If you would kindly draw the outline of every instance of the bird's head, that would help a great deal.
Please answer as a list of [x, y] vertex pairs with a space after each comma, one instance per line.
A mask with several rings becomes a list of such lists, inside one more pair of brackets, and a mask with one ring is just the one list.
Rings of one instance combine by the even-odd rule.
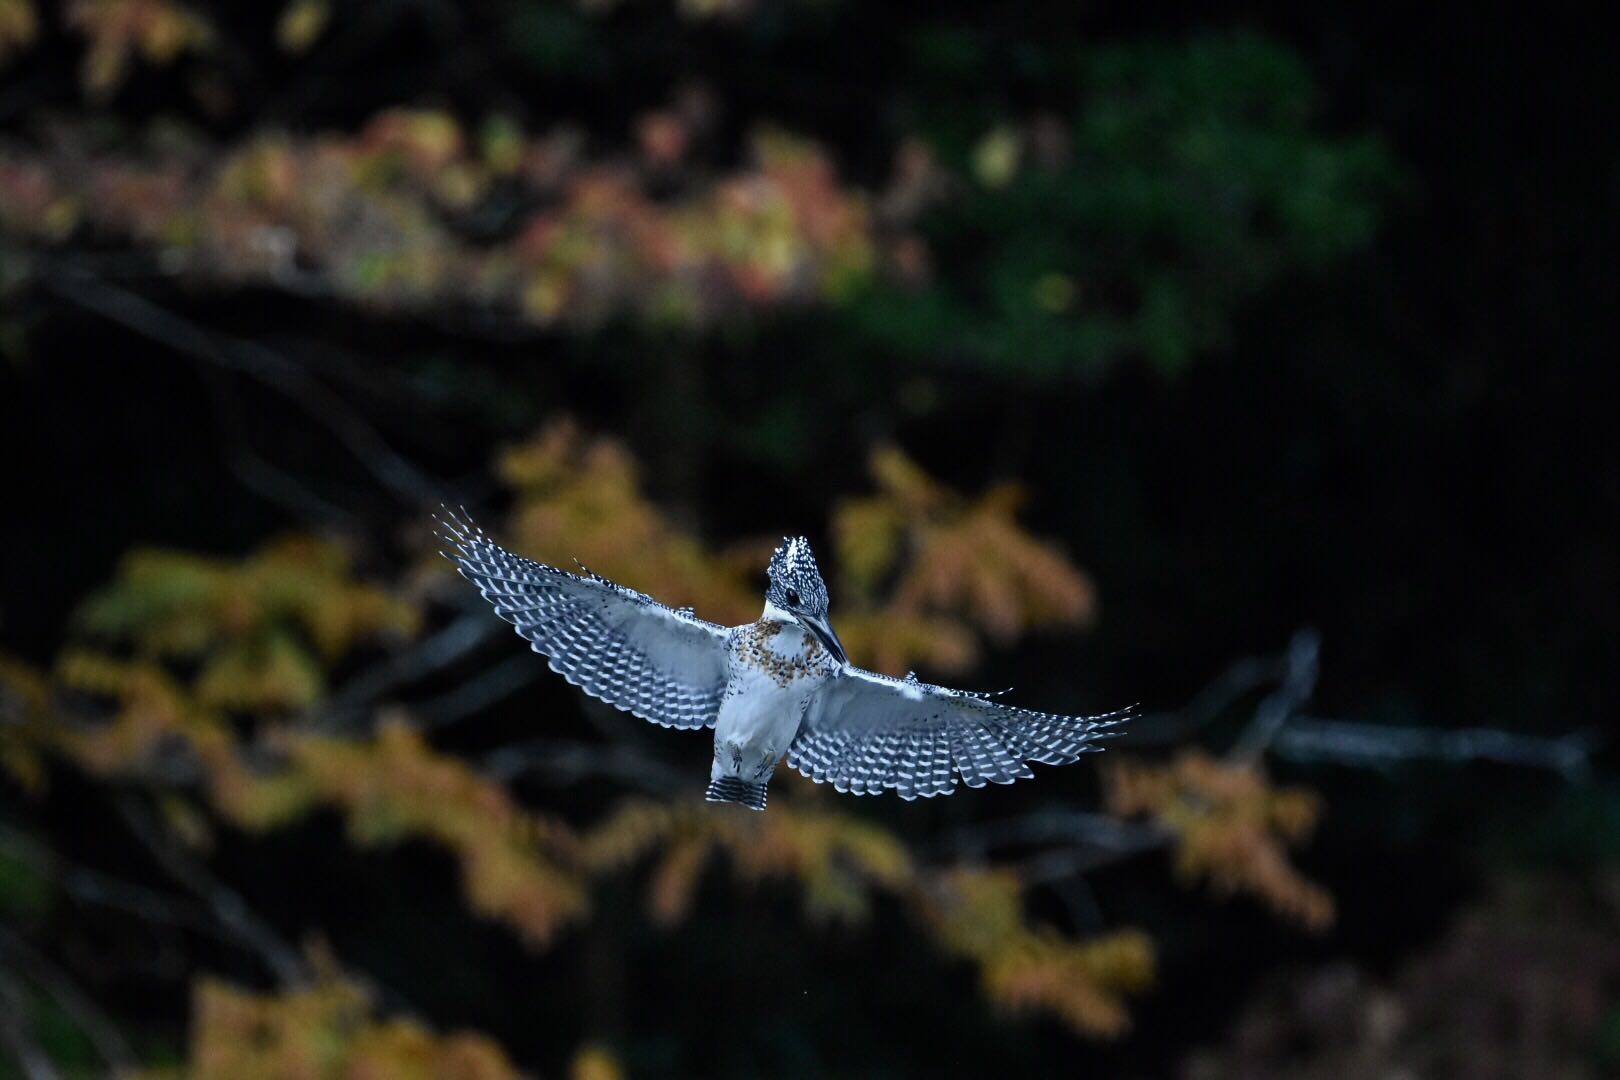
[[808, 541], [803, 537], [786, 537], [773, 554], [768, 569], [769, 584], [766, 595], [767, 605], [789, 615], [814, 634], [840, 663], [847, 662], [847, 655], [828, 621], [829, 595]]

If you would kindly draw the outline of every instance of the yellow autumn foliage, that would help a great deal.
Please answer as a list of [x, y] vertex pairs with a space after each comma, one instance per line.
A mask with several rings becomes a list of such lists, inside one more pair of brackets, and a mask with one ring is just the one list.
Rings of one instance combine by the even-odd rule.
[[[97, 775], [133, 774], [162, 779], [165, 765], [179, 762], [196, 769], [211, 807], [232, 824], [254, 830], [278, 827], [323, 806], [341, 811], [355, 843], [372, 846], [414, 838], [437, 843], [456, 855], [470, 907], [504, 921], [532, 942], [547, 943], [560, 925], [584, 912], [584, 883], [557, 865], [569, 842], [566, 831], [520, 809], [500, 784], [483, 778], [457, 759], [436, 753], [403, 722], [384, 722], [374, 739], [337, 738], [297, 727], [268, 725], [243, 736], [233, 728], [222, 710], [237, 709], [265, 718], [314, 701], [323, 693], [325, 668], [368, 637], [409, 632], [415, 626], [415, 611], [383, 591], [351, 580], [342, 550], [320, 541], [285, 539], [238, 563], [167, 552], [142, 552], [124, 561], [118, 581], [83, 607], [80, 625], [96, 636], [128, 641], [136, 654], [131, 660], [86, 647], [67, 651], [58, 662], [56, 676], [61, 687], [110, 701], [111, 714], [93, 723], [53, 726], [47, 743]], [[188, 683], [158, 661], [171, 656], [194, 664], [197, 674]]]
[[[510, 120], [491, 124], [484, 138], [443, 109], [389, 108], [352, 132], [298, 133], [261, 129], [227, 145], [195, 145], [185, 156], [103, 151], [86, 154], [0, 146], [0, 224], [23, 237], [58, 244], [80, 226], [164, 251], [167, 258], [222, 284], [286, 285], [291, 279], [310, 281], [346, 301], [407, 312], [462, 305], [534, 326], [592, 326], [627, 314], [650, 325], [712, 325], [734, 312], [837, 300], [876, 272], [885, 239], [859, 190], [841, 184], [827, 155], [808, 141], [766, 130], [755, 138], [749, 160], [720, 173], [690, 161], [679, 197], [653, 192], [637, 162], [619, 157], [590, 160], [571, 128], [528, 134]], [[171, 0], [71, 0], [71, 24], [90, 40], [83, 79], [92, 96], [107, 97], [123, 82], [136, 55], [157, 63], [213, 49], [210, 25]], [[472, 240], [444, 218], [475, 209], [498, 184], [522, 196], [523, 209], [499, 241]], [[276, 29], [284, 48], [312, 46], [338, 9], [324, 3], [296, 0], [283, 9]], [[642, 118], [651, 153], [678, 156], [691, 137], [685, 121], [668, 111]], [[0, 50], [22, 50], [36, 38], [21, 0], [0, 0]], [[145, 136], [159, 142], [164, 131], [155, 125]]]
[[1024, 495], [1016, 485], [1000, 485], [975, 498], [964, 497], [935, 481], [895, 447], [875, 450], [869, 466], [878, 491], [874, 496], [844, 501], [834, 517], [834, 531], [841, 565], [847, 568], [857, 593], [870, 595], [888, 576], [896, 576], [890, 608], [897, 614], [932, 614], [958, 617], [1005, 643], [1031, 628], [1051, 624], [1083, 624], [1093, 617], [1097, 603], [1093, 586], [1054, 546], [1030, 536], [1015, 520]]
[[[242, 829], [259, 830], [283, 826], [321, 807], [342, 811], [352, 840], [359, 846], [380, 846], [417, 838], [439, 844], [457, 857], [469, 906], [483, 915], [503, 920], [534, 944], [548, 943], [560, 926], [584, 913], [587, 901], [583, 881], [559, 862], [571, 855], [571, 836], [562, 826], [521, 810], [501, 785], [477, 774], [458, 759], [436, 753], [404, 722], [385, 722], [374, 739], [347, 739], [294, 730], [271, 730], [253, 744], [240, 744], [220, 715], [187, 697], [184, 687], [156, 666], [81, 652], [65, 656], [57, 672], [64, 686], [113, 699], [117, 709], [105, 723], [53, 729], [50, 744], [98, 775], [155, 775], [166, 760], [178, 757], [199, 767], [205, 793], [215, 812]], [[253, 751], [258, 763], [250, 767], [245, 758]]]
[[719, 622], [741, 623], [758, 615], [761, 589], [750, 578], [751, 565], [746, 561], [709, 552], [697, 538], [675, 526], [642, 494], [636, 462], [622, 442], [606, 438], [589, 438], [570, 420], [551, 423], [532, 440], [503, 452], [498, 463], [499, 475], [517, 495], [510, 528], [515, 549], [548, 564], [571, 569], [580, 561], [605, 577], [648, 593], [672, 607], [695, 606], [703, 617]]
[[198, 663], [194, 689], [202, 705], [244, 711], [281, 711], [308, 707], [324, 693], [324, 667], [365, 639], [410, 635], [419, 623], [415, 609], [381, 589], [352, 580], [348, 556], [340, 545], [310, 537], [283, 537], [239, 562], [159, 549], [138, 551], [123, 559], [115, 582], [88, 600], [78, 612], [78, 624], [90, 636], [128, 644], [138, 656], [150, 659], [177, 658]]
[[1153, 980], [1154, 954], [1150, 940], [1138, 931], [1121, 930], [1085, 942], [1066, 937], [1047, 928], [1030, 925], [1024, 912], [1022, 882], [1011, 870], [959, 867], [934, 876], [923, 891], [923, 907], [933, 931], [947, 951], [977, 962], [987, 998], [1012, 1011], [1044, 1010], [1053, 1013], [1079, 1032], [1102, 1037], [1121, 1035], [1130, 1025], [1124, 997], [1147, 988]]
[[592, 1045], [587, 1045], [576, 1052], [569, 1066], [569, 1080], [623, 1080], [625, 1073], [618, 1060], [610, 1051], [603, 1047]]
[[1322, 810], [1317, 796], [1301, 788], [1273, 788], [1259, 766], [1248, 762], [1225, 762], [1191, 749], [1164, 765], [1148, 764], [1113, 754], [1103, 765], [1107, 806], [1119, 816], [1149, 816], [1175, 836], [1174, 857], [1177, 874], [1187, 881], [1205, 880], [1220, 893], [1246, 892], [1259, 898], [1279, 914], [1314, 930], [1325, 929], [1335, 917], [1332, 896], [1299, 873], [1287, 860], [1286, 848], [1301, 843], [1314, 827]]
[[779, 877], [798, 881], [804, 888], [806, 913], [812, 919], [857, 921], [868, 915], [873, 887], [893, 891], [909, 883], [914, 873], [909, 853], [892, 834], [849, 815], [778, 801], [768, 814], [743, 816], [698, 803], [662, 803], [631, 799], [581, 837], [584, 865], [595, 874], [619, 870], [656, 851], [658, 860], [649, 890], [648, 909], [654, 920], [666, 924], [678, 922], [687, 912], [700, 875], [714, 853], [724, 853], [736, 876], [747, 882]]
[[207, 760], [234, 759], [231, 735], [216, 715], [195, 703], [181, 682], [157, 664], [140, 660], [127, 660], [90, 650], [67, 650], [58, 660], [55, 677], [65, 689], [112, 700], [115, 712], [103, 722], [59, 726], [52, 731], [53, 742], [91, 772], [107, 775], [152, 765], [164, 752], [190, 749]]
[[377, 1019], [369, 996], [355, 984], [328, 977], [310, 988], [275, 994], [255, 994], [212, 979], [201, 980], [194, 988], [191, 1026], [186, 1063], [180, 1067], [139, 1070], [129, 1075], [131, 1080], [444, 1080], [519, 1080], [521, 1075], [496, 1042], [481, 1034], [461, 1032], [439, 1035], [412, 1019]]
[[[1020, 500], [1015, 487], [1002, 486], [970, 499], [937, 482], [896, 448], [879, 448], [870, 459], [876, 494], [842, 501], [834, 510], [832, 530], [839, 588], [835, 611], [840, 636], [854, 662], [897, 676], [915, 667], [946, 673], [968, 670], [978, 658], [981, 631], [1003, 644], [1034, 628], [1086, 624], [1097, 606], [1091, 582], [1054, 546], [1030, 535], [1015, 519]], [[714, 621], [735, 624], [754, 618], [760, 609], [761, 572], [777, 539], [744, 540], [717, 552], [671, 522], [643, 495], [633, 455], [616, 439], [587, 437], [572, 420], [555, 420], [530, 441], [507, 450], [499, 460], [499, 476], [517, 495], [509, 535], [516, 550], [552, 565], [571, 568], [580, 561], [596, 572]]]
[[25, 663], [0, 653], [0, 777], [8, 777], [27, 791], [38, 793], [45, 783], [44, 765], [39, 750], [48, 720], [49, 688], [44, 676]]
[[186, 6], [169, 0], [70, 0], [66, 6], [66, 22], [89, 41], [81, 76], [85, 91], [95, 97], [107, 97], [117, 90], [126, 78], [131, 61], [137, 56], [158, 67], [172, 62], [184, 52], [207, 50], [214, 38], [210, 23]]
[[572, 842], [566, 828], [523, 811], [500, 784], [484, 778], [458, 760], [432, 751], [412, 728], [398, 721], [384, 724], [373, 741], [290, 735], [284, 739], [291, 774], [307, 785], [312, 805], [331, 805], [343, 810], [351, 839], [360, 846], [379, 846], [414, 837], [435, 842], [457, 855], [468, 904], [482, 915], [503, 919], [531, 942], [546, 945], [561, 925], [581, 916], [588, 905], [584, 883], [559, 862], [571, 855]]
[[520, 808], [503, 788], [454, 758], [435, 751], [403, 719], [385, 723], [373, 739], [345, 739], [284, 729], [269, 733], [259, 748], [274, 750], [275, 766], [250, 768], [219, 717], [187, 700], [183, 688], [158, 668], [79, 653], [62, 661], [63, 683], [118, 698], [123, 704], [110, 723], [62, 733], [57, 745], [91, 770], [111, 774], [133, 770], [156, 755], [189, 751], [202, 768], [211, 804], [225, 819], [251, 830], [282, 825], [320, 806], [340, 810], [356, 845], [377, 846], [414, 838], [436, 843], [457, 857], [469, 907], [509, 925], [535, 946], [548, 945], [561, 927], [586, 916], [592, 882], [651, 860], [647, 897], [649, 917], [668, 926], [686, 917], [705, 868], [719, 855], [742, 882], [789, 880], [802, 887], [806, 916], [814, 921], [860, 922], [868, 916], [877, 893], [887, 894], [920, 913], [923, 926], [951, 952], [978, 965], [987, 996], [1008, 1008], [1050, 1010], [1083, 1033], [1108, 1036], [1124, 1029], [1123, 997], [1148, 983], [1152, 962], [1145, 940], [1127, 933], [1080, 943], [1027, 923], [1016, 877], [960, 868], [944, 872], [918, 865], [897, 836], [852, 814], [827, 810], [812, 800], [780, 799], [765, 816], [694, 802], [629, 799], [598, 824], [582, 830]]
[[1004, 644], [1033, 628], [1057, 625], [1084, 625], [1093, 617], [1097, 603], [1091, 581], [1050, 544], [1031, 536], [1015, 520], [1021, 497], [1017, 488], [1003, 484], [975, 497], [964, 496], [935, 480], [895, 447], [879, 447], [868, 462], [876, 493], [841, 501], [831, 521], [840, 578], [849, 595], [839, 605], [840, 633], [851, 653], [876, 670], [898, 675], [916, 666], [947, 673], [967, 670], [978, 660], [980, 633]]
[[987, 998], [1008, 1010], [1052, 1012], [1078, 1032], [1103, 1037], [1121, 1034], [1129, 1025], [1124, 998], [1149, 986], [1153, 975], [1153, 949], [1148, 937], [1136, 931], [1122, 931], [1082, 942], [1030, 923], [1024, 911], [1023, 884], [1015, 873], [960, 866], [942, 870], [919, 864], [893, 834], [849, 815], [795, 802], [778, 801], [765, 816], [695, 805], [635, 801], [624, 803], [614, 814], [581, 837], [582, 856], [594, 874], [621, 869], [650, 856], [654, 864], [648, 885], [647, 906], [654, 921], [668, 926], [686, 916], [702, 873], [715, 853], [723, 853], [734, 875], [747, 883], [773, 877], [794, 880], [803, 888], [807, 915], [813, 919], [865, 919], [877, 891], [894, 897], [920, 915], [921, 925], [946, 951], [977, 966]]
[[[809, 920], [860, 923], [880, 900], [900, 905], [941, 949], [976, 968], [986, 999], [1013, 1012], [1044, 1011], [1087, 1036], [1112, 1037], [1128, 1027], [1127, 999], [1153, 981], [1153, 947], [1145, 935], [1126, 929], [1082, 941], [1032, 921], [1025, 910], [1026, 883], [1011, 869], [920, 862], [893, 832], [825, 803], [811, 786], [789, 784], [764, 816], [687, 800], [627, 799], [594, 824], [579, 826], [525, 808], [498, 782], [431, 746], [404, 713], [388, 714], [365, 736], [337, 735], [300, 722], [296, 709], [319, 701], [329, 670], [360, 646], [413, 632], [415, 609], [383, 590], [355, 581], [343, 550], [317, 540], [287, 539], [236, 562], [168, 552], [140, 552], [125, 561], [114, 584], [83, 606], [79, 626], [101, 644], [64, 651], [51, 684], [19, 665], [0, 663], [0, 705], [16, 716], [47, 717], [45, 724], [0, 726], [4, 761], [52, 749], [100, 776], [133, 775], [149, 780], [173, 828], [205, 841], [209, 826], [184, 794], [193, 784], [218, 818], [252, 831], [281, 827], [318, 809], [336, 810], [358, 847], [425, 841], [453, 855], [469, 908], [506, 924], [533, 947], [546, 947], [568, 926], [588, 917], [592, 889], [607, 877], [642, 871], [649, 919], [666, 927], [685, 919], [708, 869], [723, 865], [738, 882], [792, 881]], [[972, 662], [980, 628], [995, 634], [1084, 619], [1092, 609], [1088, 583], [1055, 549], [1021, 531], [1011, 488], [969, 498], [950, 491], [895, 450], [881, 450], [872, 459], [875, 494], [840, 504], [834, 518], [835, 551], [850, 610], [839, 620], [854, 653], [885, 668], [926, 655], [943, 667]], [[562, 422], [502, 456], [501, 475], [517, 494], [512, 519], [519, 546], [554, 565], [578, 555], [599, 571], [718, 619], [747, 619], [757, 610], [760, 567], [772, 544], [750, 540], [718, 553], [670, 521], [642, 494], [634, 461], [622, 445]], [[1163, 766], [1104, 758], [1109, 809], [1120, 816], [1148, 816], [1173, 835], [1177, 873], [1225, 892], [1249, 891], [1289, 918], [1317, 927], [1332, 919], [1332, 899], [1289, 866], [1284, 849], [1308, 836], [1320, 809], [1309, 792], [1272, 788], [1258, 769], [1188, 753]], [[220, 989], [199, 992], [200, 1031], [253, 1014], [269, 1029], [339, 1012], [338, 990], [298, 1002], [255, 1002]], [[426, 1033], [384, 1024], [375, 1037], [388, 1053], [436, 1054]], [[100, 700], [105, 706], [70, 722], [52, 722], [57, 688]], [[575, 1071], [607, 1067], [586, 1048]], [[192, 1066], [209, 1067], [204, 1036]], [[999, 547], [1014, 552], [1004, 565], [991, 565]], [[220, 1067], [258, 1068], [257, 1058]]]
[[291, 0], [283, 8], [276, 25], [276, 37], [278, 45], [286, 52], [298, 54], [307, 51], [322, 34], [331, 16], [330, 4], [324, 0]]
[[38, 15], [31, 0], [0, 0], [0, 64], [5, 63], [13, 53], [21, 51], [32, 45], [37, 38], [39, 27]]

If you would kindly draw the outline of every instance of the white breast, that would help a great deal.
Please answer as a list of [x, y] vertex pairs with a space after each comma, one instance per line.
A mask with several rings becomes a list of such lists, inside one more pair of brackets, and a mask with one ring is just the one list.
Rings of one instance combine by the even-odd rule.
[[715, 728], [716, 767], [750, 780], [769, 775], [792, 741], [809, 700], [827, 678], [827, 654], [818, 641], [796, 624], [765, 620], [735, 629], [729, 648], [729, 680]]

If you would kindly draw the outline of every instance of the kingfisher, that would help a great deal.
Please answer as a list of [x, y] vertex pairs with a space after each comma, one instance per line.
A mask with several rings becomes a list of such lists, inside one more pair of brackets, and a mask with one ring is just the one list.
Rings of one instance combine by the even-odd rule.
[[665, 728], [715, 731], [707, 800], [765, 810], [769, 783], [782, 758], [808, 778], [858, 796], [892, 790], [907, 801], [952, 793], [959, 781], [972, 789], [1033, 777], [1029, 764], [1069, 765], [1116, 731], [1131, 709], [1094, 716], [1067, 716], [1002, 705], [995, 694], [956, 690], [923, 682], [914, 673], [898, 679], [853, 666], [829, 620], [829, 594], [807, 539], [786, 537], [771, 557], [762, 615], [754, 622], [727, 628], [589, 572], [575, 574], [516, 555], [490, 540], [464, 513], [445, 511], [439, 532], [449, 558], [556, 673], [594, 698]]

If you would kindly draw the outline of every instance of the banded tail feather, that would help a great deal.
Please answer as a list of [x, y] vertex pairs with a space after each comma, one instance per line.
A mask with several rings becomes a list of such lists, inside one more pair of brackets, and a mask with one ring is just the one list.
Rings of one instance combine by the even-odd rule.
[[757, 811], [763, 811], [766, 807], [768, 782], [750, 783], [736, 777], [727, 776], [711, 780], [706, 792], [707, 801], [714, 802], [737, 803]]

